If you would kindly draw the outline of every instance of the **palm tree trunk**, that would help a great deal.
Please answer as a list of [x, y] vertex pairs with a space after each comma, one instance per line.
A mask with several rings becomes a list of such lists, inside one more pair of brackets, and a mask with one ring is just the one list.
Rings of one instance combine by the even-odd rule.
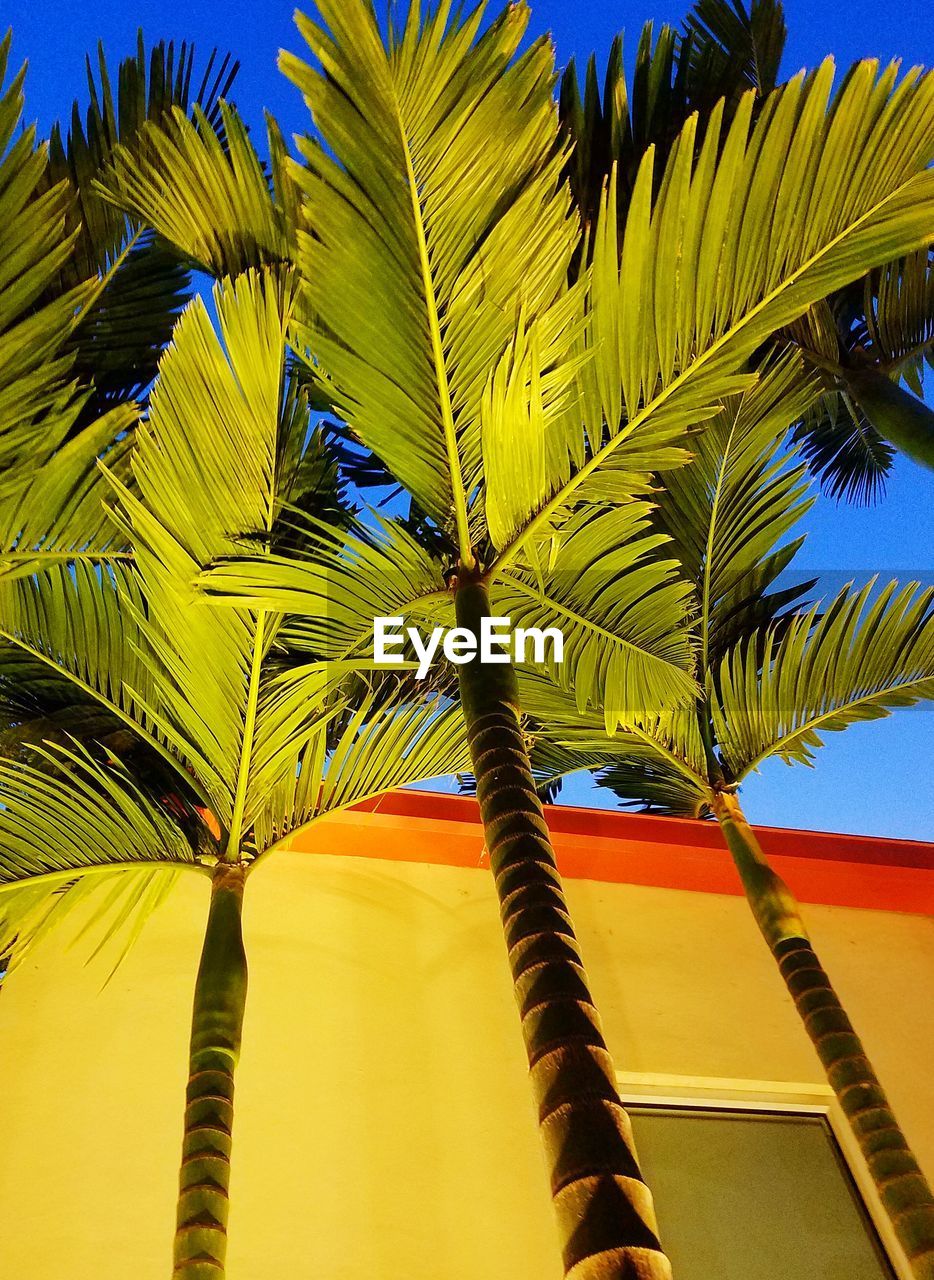
[[776, 960], [786, 984], [864, 1156], [884, 1206], [918, 1280], [934, 1280], [934, 1197], [857, 1035], [811, 945], [797, 903], [785, 882], [770, 866], [733, 793], [715, 793], [713, 807], [743, 883], [753, 914]]
[[242, 864], [220, 862], [215, 870], [206, 933], [195, 987], [185, 1119], [175, 1239], [173, 1280], [224, 1280], [226, 1254], [235, 1069], [238, 1062], [247, 985], [247, 965], [242, 936], [241, 917], [245, 870]]
[[[629, 1118], [620, 1102], [613, 1065], [589, 988], [541, 806], [535, 788], [519, 718], [517, 682], [511, 665], [484, 665], [476, 658], [459, 667], [460, 691], [487, 846], [501, 908], [501, 914], [563, 1250], [565, 1275], [573, 1280], [669, 1280], [672, 1268], [660, 1248], [652, 1196], [639, 1171]], [[479, 638], [482, 618], [490, 613], [486, 586], [475, 578], [461, 579], [455, 597], [458, 624]]]

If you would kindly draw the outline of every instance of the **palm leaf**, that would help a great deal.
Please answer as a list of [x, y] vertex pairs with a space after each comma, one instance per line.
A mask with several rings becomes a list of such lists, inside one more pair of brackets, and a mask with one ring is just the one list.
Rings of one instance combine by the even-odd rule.
[[703, 671], [742, 635], [751, 632], [775, 610], [792, 602], [800, 592], [778, 593], [769, 601], [762, 596], [794, 555], [795, 545], [782, 554], [776, 548], [811, 507], [805, 466], [785, 446], [788, 430], [820, 395], [820, 380], [808, 371], [801, 357], [791, 354], [768, 366], [753, 389], [729, 402], [704, 431], [693, 438], [693, 465], [667, 474], [658, 498], [658, 525], [673, 538], [672, 550], [696, 589], [698, 611], [699, 663]]
[[[305, 168], [296, 172], [312, 234], [299, 236], [310, 350], [329, 375], [329, 391], [353, 432], [404, 482], [461, 563], [473, 563], [475, 548], [511, 541], [541, 504], [543, 493], [584, 465], [588, 440], [576, 405], [585, 321], [585, 281], [569, 289], [566, 276], [577, 238], [567, 195], [556, 183], [562, 158], [554, 113], [551, 54], [541, 42], [513, 62], [528, 14], [518, 5], [479, 36], [480, 10], [460, 25], [446, 3], [423, 23], [413, 5], [402, 35], [385, 47], [370, 8], [357, 2], [323, 11], [332, 32], [301, 19], [300, 25], [324, 73], [287, 58], [284, 65], [306, 95], [328, 148], [305, 147]], [[335, 560], [325, 553], [322, 568], [294, 570], [274, 557], [252, 567], [232, 566], [207, 580], [210, 589], [258, 605], [261, 600], [308, 615], [314, 652], [342, 652], [374, 619], [353, 601], [382, 599], [410, 612], [439, 591], [441, 565], [417, 569], [418, 594], [400, 595], [408, 569], [378, 581], [377, 555]], [[670, 442], [696, 410], [684, 400], [650, 444], [640, 440], [618, 454], [620, 491], [645, 490], [645, 472], [684, 459]], [[653, 672], [643, 702], [676, 697], [689, 683], [681, 672], [645, 653], [640, 664]], [[629, 665], [630, 687], [636, 682], [636, 654]], [[322, 637], [329, 625], [338, 639]]]
[[[868, 274], [863, 281], [813, 310], [789, 331], [818, 370], [824, 370], [827, 389], [822, 401], [804, 417], [796, 432], [804, 456], [830, 496], [868, 504], [882, 495], [897, 447], [920, 461], [930, 457], [934, 419], [911, 393], [922, 396], [925, 366], [934, 362], [934, 259], [928, 246]], [[897, 386], [904, 379], [911, 391]]]
[[66, 773], [67, 785], [41, 768], [0, 760], [0, 968], [9, 969], [62, 917], [92, 899], [95, 911], [84, 927], [108, 923], [106, 939], [119, 929], [129, 929], [131, 939], [147, 915], [164, 899], [180, 869], [196, 866], [192, 850], [181, 831], [120, 767], [104, 767], [78, 746], [48, 750], [47, 759]]
[[55, 125], [48, 144], [49, 165], [39, 190], [62, 184], [70, 195], [66, 228], [75, 235], [72, 251], [49, 290], [49, 298], [104, 273], [107, 281], [75, 332], [72, 345], [75, 357], [74, 370], [82, 385], [94, 387], [94, 397], [86, 412], [85, 421], [117, 403], [140, 398], [153, 378], [160, 353], [170, 337], [174, 321], [191, 294], [190, 273], [175, 253], [150, 235], [140, 235], [120, 211], [101, 198], [95, 186], [112, 159], [116, 146], [141, 164], [145, 153], [144, 124], [157, 125], [176, 107], [184, 113], [197, 104], [217, 128], [221, 125], [217, 99], [230, 90], [239, 65], [212, 52], [199, 83], [193, 79], [196, 55], [192, 45], [159, 42], [147, 53], [140, 31], [135, 55], [121, 60], [115, 78], [109, 73], [102, 46], [98, 47], [97, 65], [87, 62], [89, 105], [83, 113], [76, 101], [67, 131]]
[[418, 4], [412, 4], [403, 33], [385, 49], [373, 10], [363, 0], [321, 5], [326, 29], [300, 16], [298, 24], [322, 71], [284, 54], [281, 66], [303, 92], [327, 147], [302, 143], [304, 166], [295, 171], [312, 233], [299, 234], [299, 259], [308, 286], [309, 346], [333, 380], [334, 402], [359, 438], [383, 460], [435, 521], [454, 532], [463, 557], [471, 559], [468, 507], [482, 473], [481, 404], [490, 372], [513, 338], [520, 310], [531, 326], [561, 297], [576, 239], [567, 192], [560, 189], [551, 50], [540, 40], [513, 64], [529, 15], [525, 4], [515, 5], [480, 36], [481, 8], [464, 21], [452, 21], [449, 0], [421, 23]]
[[810, 763], [824, 733], [843, 729], [853, 722], [885, 717], [892, 709], [934, 696], [934, 589], [920, 590], [913, 582], [902, 588], [892, 581], [873, 600], [874, 580], [858, 592], [846, 587], [820, 615], [816, 608], [799, 615], [778, 639], [768, 636], [761, 656], [749, 641], [726, 654], [716, 675], [716, 695], [711, 698], [714, 727], [726, 767], [737, 781], [754, 769], [767, 757], [776, 755], [788, 762]]
[[120, 563], [101, 567], [78, 561], [74, 565], [54, 564], [33, 575], [0, 579], [0, 634], [5, 642], [0, 651], [0, 673], [10, 672], [15, 682], [23, 655], [49, 669], [51, 677], [68, 680], [77, 690], [105, 707], [140, 733], [146, 733], [146, 722], [131, 691], [148, 691], [145, 643], [141, 627], [145, 608], [132, 566]]
[[100, 195], [153, 229], [193, 265], [219, 279], [291, 262], [293, 225], [287, 215], [296, 208], [284, 169], [284, 145], [272, 119], [267, 120], [277, 186], [274, 193], [246, 128], [232, 104], [219, 103], [219, 129], [213, 128], [205, 112], [195, 105], [190, 117], [180, 108], [173, 109], [157, 123], [145, 123], [141, 129], [143, 156], [121, 145], [115, 148], [110, 168], [96, 186]]
[[[37, 561], [80, 555], [98, 556], [121, 547], [102, 509], [104, 491], [96, 460], [104, 453], [120, 469], [136, 414], [128, 405], [96, 418], [92, 394], [77, 387], [76, 334], [102, 287], [96, 277], [84, 281], [73, 270], [80, 231], [68, 229], [70, 211], [68, 181], [55, 181], [45, 146], [37, 150], [32, 128], [11, 141], [22, 109], [22, 73], [0, 100], [0, 214], [4, 227], [4, 257], [0, 280], [0, 573], [30, 573]], [[9, 39], [0, 43], [0, 84], [5, 70]]]
[[111, 410], [64, 443], [33, 470], [21, 469], [8, 474], [0, 496], [0, 577], [5, 579], [27, 575], [56, 561], [119, 562], [129, 548], [104, 506], [110, 491], [98, 465], [103, 460], [118, 475], [128, 478], [128, 461], [137, 414], [133, 406], [123, 405]]
[[307, 525], [301, 557], [271, 556], [218, 562], [201, 577], [201, 585], [217, 603], [253, 608], [271, 608], [287, 615], [281, 639], [298, 649], [333, 660], [361, 656], [371, 652], [375, 618], [396, 616], [452, 621], [454, 603], [444, 581], [441, 562], [396, 521], [388, 522], [376, 515], [370, 528], [362, 524], [343, 535], [316, 521]]
[[706, 800], [704, 753], [693, 708], [630, 723], [623, 731], [607, 735], [604, 718], [599, 711], [579, 712], [573, 696], [544, 677], [525, 672], [522, 676], [523, 703], [531, 715], [532, 758], [537, 777], [544, 787], [569, 773], [584, 770], [592, 772], [600, 785], [609, 786], [623, 803], [683, 816], [699, 816]]
[[865, 332], [864, 350], [878, 364], [900, 374], [916, 394], [922, 395], [925, 364], [934, 364], [934, 251], [927, 247], [871, 273], [864, 282], [863, 305]]
[[911, 72], [897, 84], [894, 65], [877, 77], [875, 63], [858, 64], [827, 109], [833, 66], [828, 62], [807, 80], [799, 76], [772, 96], [755, 126], [750, 129], [752, 99], [748, 94], [722, 142], [716, 111], [698, 156], [694, 160], [694, 124], [689, 121], [668, 161], [658, 200], [652, 203], [653, 166], [651, 154], [644, 159], [626, 223], [621, 261], [618, 257], [614, 191], [607, 192], [596, 236], [590, 307], [591, 376], [596, 389], [584, 403], [599, 401], [610, 435], [592, 457], [544, 501], [539, 512], [501, 554], [498, 563], [513, 558], [636, 432], [647, 433], [665, 419], [683, 420], [688, 405], [698, 421], [709, 415], [737, 385], [729, 380], [772, 334], [791, 323], [817, 301], [874, 266], [923, 245], [929, 237], [934, 173], [926, 168], [934, 145], [934, 77]]
[[214, 294], [221, 336], [215, 333], [201, 299], [194, 300], [179, 322], [173, 344], [163, 358], [146, 425], [140, 429], [132, 466], [137, 492], [119, 491], [123, 517], [134, 545], [136, 570], [147, 611], [138, 621], [145, 641], [145, 690], [133, 688], [132, 696], [174, 751], [191, 766], [212, 799], [212, 808], [226, 826], [243, 804], [244, 759], [249, 756], [262, 664], [277, 625], [247, 611], [216, 611], [194, 586], [202, 565], [251, 541], [269, 539], [276, 505], [276, 466], [284, 373], [286, 312], [275, 281], [249, 273]]
[[[83, 281], [43, 305], [42, 299], [73, 250], [74, 234], [66, 234], [67, 188], [61, 183], [41, 189], [46, 171], [45, 149], [35, 149], [35, 129], [27, 128], [16, 135], [22, 112], [24, 72], [20, 71], [0, 98], [0, 217], [4, 231], [4, 252], [0, 273], [0, 485], [4, 489], [19, 483], [24, 467], [34, 466], [34, 452], [45, 448], [45, 432], [52, 436], [51, 453], [75, 415], [76, 392], [69, 380], [72, 361], [65, 343], [76, 326], [78, 309], [89, 301], [94, 285]], [[0, 42], [0, 86], [5, 80], [10, 44], [9, 35]]]
[[460, 707], [442, 698], [414, 698], [403, 684], [395, 695], [381, 697], [373, 690], [344, 712], [337, 724], [337, 734], [323, 722], [296, 758], [292, 770], [268, 796], [265, 813], [258, 818], [256, 828], [257, 846], [269, 848], [318, 818], [398, 787], [464, 771], [470, 762]]
[[779, 0], [751, 0], [748, 12], [742, 0], [697, 0], [684, 23], [693, 83], [706, 89], [709, 103], [727, 95], [737, 84], [745, 89], [753, 88], [765, 97], [776, 87], [787, 36], [783, 7]]
[[687, 672], [694, 659], [687, 628], [689, 586], [676, 577], [677, 563], [661, 554], [668, 539], [651, 529], [647, 505], [632, 503], [609, 511], [584, 506], [567, 521], [548, 564], [540, 572], [513, 570], [497, 579], [492, 599], [498, 614], [510, 617], [514, 627], [559, 627], [564, 637], [563, 663], [556, 665], [551, 658], [545, 667], [562, 687], [574, 691], [579, 710], [602, 705], [608, 732], [644, 713], [647, 706], [692, 702], [697, 689]]
[[794, 442], [813, 474], [819, 478], [824, 492], [831, 498], [862, 504], [871, 504], [881, 497], [895, 456], [895, 449], [885, 441], [851, 396], [830, 390], [795, 428]]
[[722, 99], [727, 120], [732, 118], [745, 91], [754, 89], [759, 103], [775, 88], [786, 35], [782, 6], [774, 0], [754, 0], [749, 10], [723, 0], [699, 0], [686, 18], [681, 36], [666, 24], [655, 34], [652, 22], [644, 24], [637, 44], [630, 94], [624, 69], [622, 35], [614, 39], [607, 62], [602, 98], [595, 57], [588, 62], [582, 95], [573, 59], [561, 79], [560, 116], [574, 147], [566, 171], [585, 226], [591, 226], [597, 217], [602, 189], [615, 166], [617, 173], [618, 214], [623, 217], [629, 205], [641, 161], [650, 146], [666, 158], [688, 118], [698, 112], [698, 141], [702, 141], [715, 104]]

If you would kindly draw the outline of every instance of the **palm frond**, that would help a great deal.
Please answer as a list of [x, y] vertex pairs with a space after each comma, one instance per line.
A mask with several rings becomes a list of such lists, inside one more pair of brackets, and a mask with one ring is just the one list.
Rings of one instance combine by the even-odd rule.
[[917, 395], [922, 395], [925, 364], [934, 365], [934, 250], [925, 247], [872, 273], [864, 281], [863, 312], [865, 323], [865, 351], [877, 363], [899, 373]]
[[172, 879], [158, 873], [196, 866], [192, 849], [179, 827], [137, 785], [121, 767], [98, 764], [82, 747], [50, 748], [45, 756], [67, 775], [67, 785], [45, 770], [0, 759], [0, 968], [9, 969], [60, 917], [109, 889], [107, 899], [97, 903], [93, 924], [110, 916], [108, 934], [128, 925], [135, 930], [171, 887]]
[[582, 95], [573, 59], [561, 79], [560, 116], [574, 147], [566, 171], [585, 226], [591, 226], [597, 217], [602, 189], [615, 166], [617, 174], [618, 215], [623, 218], [630, 202], [641, 161], [650, 147], [665, 159], [690, 115], [698, 114], [698, 142], [702, 142], [715, 104], [722, 99], [727, 122], [732, 118], [745, 91], [755, 90], [757, 106], [776, 86], [786, 35], [781, 4], [774, 0], [753, 0], [750, 10], [726, 0], [699, 0], [687, 17], [681, 36], [667, 24], [656, 32], [651, 22], [644, 24], [637, 44], [630, 94], [625, 75], [622, 35], [614, 39], [607, 62], [602, 97], [595, 58], [589, 59]]
[[62, 184], [69, 194], [66, 229], [75, 236], [72, 250], [49, 289], [49, 298], [103, 274], [106, 281], [73, 336], [74, 372], [81, 385], [93, 389], [81, 424], [117, 403], [143, 398], [177, 316], [191, 295], [190, 271], [166, 245], [129, 224], [123, 212], [101, 198], [95, 184], [102, 177], [117, 147], [140, 164], [145, 154], [144, 125], [159, 125], [175, 107], [186, 113], [197, 104], [216, 128], [220, 126], [218, 99], [231, 89], [239, 64], [211, 53], [199, 83], [194, 77], [195, 53], [193, 45], [159, 42], [147, 53], [140, 31], [135, 54], [121, 61], [114, 77], [108, 69], [102, 46], [98, 46], [96, 67], [87, 59], [89, 104], [84, 112], [76, 101], [67, 131], [55, 125], [48, 144], [48, 166], [40, 190]]
[[697, 690], [689, 671], [694, 659], [687, 627], [689, 586], [677, 578], [677, 563], [663, 555], [667, 537], [650, 529], [649, 508], [639, 502], [607, 511], [584, 507], [568, 520], [548, 562], [537, 572], [515, 568], [495, 581], [492, 599], [498, 615], [510, 617], [514, 627], [559, 627], [564, 637], [563, 661], [559, 666], [550, 655], [543, 666], [562, 687], [574, 691], [579, 710], [602, 705], [608, 733], [646, 712], [646, 708], [694, 701]]
[[[701, 670], [718, 661], [720, 654], [770, 615], [763, 594], [791, 557], [776, 553], [783, 539], [811, 506], [806, 469], [785, 446], [788, 430], [816, 400], [821, 390], [819, 379], [809, 371], [800, 355], [789, 354], [767, 367], [752, 390], [730, 402], [693, 441], [693, 464], [667, 474], [657, 498], [659, 526], [673, 538], [672, 549], [696, 590]], [[790, 599], [782, 593], [771, 604], [783, 608]]]
[[78, 420], [78, 427], [114, 406], [130, 401], [144, 406], [162, 354], [171, 337], [175, 323], [191, 296], [191, 272], [168, 245], [148, 232], [138, 232], [129, 246], [117, 258], [101, 263], [104, 285], [82, 318], [70, 342], [75, 354], [73, 372], [83, 386], [89, 389], [89, 399]]
[[140, 427], [132, 467], [138, 494], [120, 488], [121, 509], [135, 548], [135, 569], [147, 610], [139, 623], [145, 643], [146, 692], [133, 688], [132, 697], [168, 744], [191, 767], [211, 796], [213, 810], [227, 827], [242, 793], [242, 757], [250, 754], [250, 725], [258, 694], [261, 665], [277, 627], [246, 610], [217, 610], [204, 599], [194, 584], [203, 564], [254, 542], [269, 543], [276, 502], [276, 460], [284, 374], [287, 307], [275, 280], [249, 272], [215, 292], [220, 334], [216, 334], [200, 298], [191, 304], [178, 324], [172, 345], [163, 358], [146, 425]]
[[813, 309], [789, 331], [818, 369], [824, 369], [827, 391], [822, 401], [803, 419], [796, 432], [806, 460], [831, 496], [868, 504], [882, 495], [896, 448], [930, 466], [934, 457], [934, 416], [917, 398], [923, 395], [925, 366], [934, 363], [934, 256], [928, 246], [869, 273], [863, 281]]
[[776, 87], [787, 36], [783, 7], [779, 0], [751, 0], [748, 10], [742, 0], [696, 0], [684, 24], [686, 42], [690, 44], [689, 59], [696, 100], [704, 89], [709, 102], [736, 92], [735, 86], [755, 90], [765, 97]]
[[724, 656], [711, 692], [713, 722], [724, 761], [732, 777], [738, 780], [774, 754], [791, 763], [810, 763], [824, 733], [843, 729], [853, 722], [884, 717], [893, 709], [934, 696], [934, 588], [920, 590], [915, 582], [900, 588], [894, 581], [886, 585], [874, 599], [875, 581], [858, 591], [846, 587], [821, 614], [816, 607], [798, 616], [777, 640], [768, 635], [760, 652], [748, 641]]
[[[603, 767], [612, 753], [599, 750], [588, 751], [571, 749], [543, 737], [532, 735], [530, 749], [530, 760], [537, 791], [543, 803], [555, 803], [563, 788], [566, 779], [580, 772], [595, 773]], [[468, 774], [460, 778], [462, 792], [473, 795], [476, 785], [474, 775]]]
[[[102, 505], [105, 489], [95, 464], [105, 453], [119, 469], [136, 416], [133, 406], [121, 406], [96, 418], [98, 403], [84, 378], [76, 352], [77, 335], [102, 293], [96, 266], [89, 280], [74, 269], [80, 232], [70, 228], [71, 200], [67, 179], [56, 180], [46, 147], [35, 148], [34, 130], [26, 129], [12, 142], [22, 108], [22, 73], [0, 99], [0, 214], [4, 227], [4, 258], [0, 276], [0, 573], [30, 573], [36, 562], [76, 555], [98, 555], [119, 547], [115, 530], [105, 517]], [[0, 84], [5, 71], [9, 39], [0, 44]]]
[[242, 822], [244, 831], [253, 830], [255, 845], [262, 850], [270, 840], [270, 810], [282, 820], [285, 815], [277, 811], [283, 794], [295, 787], [301, 760], [327, 739], [328, 726], [340, 712], [342, 703], [331, 696], [345, 673], [337, 663], [311, 663], [280, 670], [271, 669], [264, 673], [257, 702], [255, 728], [250, 745], [250, 756], [247, 762]]
[[281, 634], [285, 642], [307, 652], [333, 660], [370, 655], [375, 617], [453, 618], [453, 602], [444, 580], [441, 563], [396, 521], [387, 521], [374, 514], [372, 527], [360, 525], [343, 535], [314, 520], [307, 523], [302, 557], [268, 556], [219, 562], [202, 575], [201, 585], [218, 604], [272, 609], [288, 615]]
[[934, 146], [934, 76], [911, 70], [898, 84], [895, 64], [877, 75], [876, 63], [862, 63], [853, 69], [827, 111], [834, 66], [829, 61], [807, 79], [800, 75], [772, 95], [754, 127], [750, 128], [752, 97], [747, 95], [722, 141], [717, 110], [695, 161], [695, 124], [689, 120], [670, 156], [658, 198], [652, 203], [653, 159], [646, 154], [626, 220], [621, 260], [617, 253], [615, 192], [606, 192], [596, 235], [590, 303], [590, 369], [610, 436], [582, 467], [560, 486], [499, 559], [511, 559], [636, 432], [647, 433], [660, 418], [684, 419], [687, 405], [698, 422], [708, 418], [737, 387], [735, 375], [762, 344], [819, 300], [880, 263], [917, 249], [929, 239], [934, 175], [927, 167]]
[[[157, 122], [142, 125], [143, 155], [117, 145], [110, 168], [96, 187], [101, 195], [154, 230], [192, 264], [220, 279], [292, 262], [291, 227], [286, 214], [296, 203], [289, 189], [273, 191], [243, 121], [230, 103], [219, 103], [220, 127], [215, 129], [204, 112], [195, 105], [190, 117], [177, 107]], [[270, 119], [270, 146], [276, 156], [281, 155], [282, 143]], [[282, 162], [273, 167], [280, 184], [289, 182]]]
[[[129, 480], [129, 460], [137, 414], [133, 405], [119, 405], [64, 442], [55, 452], [35, 457], [35, 469], [15, 469], [7, 474], [0, 488], [0, 576], [4, 579], [26, 576], [56, 562], [84, 560], [88, 562], [118, 561], [128, 550], [127, 544], [105, 507], [111, 492], [98, 464], [103, 460], [116, 476]], [[44, 440], [47, 449], [57, 443], [54, 435]]]
[[0, 631], [6, 644], [0, 649], [0, 675], [9, 671], [11, 680], [16, 681], [22, 654], [48, 667], [53, 675], [63, 678], [144, 734], [147, 724], [135, 701], [132, 690], [145, 694], [149, 689], [141, 623], [146, 611], [132, 567], [118, 562], [108, 566], [96, 566], [79, 560], [73, 564], [53, 564], [30, 576], [0, 578]]
[[460, 772], [469, 767], [469, 754], [460, 707], [443, 698], [413, 700], [403, 684], [397, 696], [380, 697], [373, 691], [342, 717], [336, 739], [329, 745], [324, 724], [308, 742], [297, 761], [295, 770], [270, 796], [265, 817], [257, 822], [257, 842], [268, 846], [319, 817], [405, 785]]
[[552, 50], [542, 39], [514, 62], [528, 19], [528, 7], [517, 3], [479, 35], [483, 5], [465, 19], [446, 0], [423, 22], [414, 2], [402, 33], [385, 48], [373, 8], [363, 0], [327, 0], [320, 7], [325, 27], [299, 16], [299, 27], [321, 69], [284, 54], [281, 67], [303, 92], [325, 144], [302, 143], [304, 167], [294, 170], [311, 232], [299, 234], [299, 261], [308, 287], [309, 346], [331, 378], [335, 404], [354, 432], [385, 463], [435, 521], [452, 533], [464, 559], [471, 560], [468, 512], [482, 474], [481, 405], [488, 378], [514, 336], [520, 313], [529, 328], [562, 297], [577, 237], [568, 194], [557, 181], [563, 161], [557, 138]]
[[895, 449], [885, 441], [851, 396], [832, 389], [826, 393], [795, 427], [793, 441], [812, 473], [819, 478], [824, 491], [830, 498], [869, 505], [881, 497], [895, 456]]
[[142, 32], [138, 32], [136, 53], [120, 61], [115, 81], [108, 68], [102, 43], [98, 45], [96, 66], [87, 58], [88, 107], [84, 113], [76, 100], [67, 133], [57, 126], [52, 130], [49, 146], [49, 182], [66, 182], [72, 190], [75, 205], [72, 216], [75, 227], [80, 228], [75, 252], [66, 269], [78, 280], [94, 277], [126, 244], [126, 219], [113, 205], [101, 199], [95, 184], [108, 168], [118, 147], [127, 159], [134, 155], [139, 163], [147, 156], [146, 128], [163, 123], [176, 109], [184, 113], [198, 109], [211, 129], [222, 129], [220, 100], [230, 92], [240, 65], [227, 55], [219, 61], [216, 49], [210, 56], [197, 90], [193, 92], [195, 49], [190, 43], [157, 42], [147, 54]]
[[[77, 322], [79, 309], [89, 301], [95, 285], [85, 280], [43, 304], [44, 297], [73, 251], [75, 236], [65, 230], [69, 195], [64, 183], [43, 186], [47, 170], [46, 148], [36, 149], [34, 127], [17, 132], [22, 114], [24, 71], [20, 72], [0, 96], [0, 217], [4, 231], [4, 251], [0, 274], [0, 487], [18, 484], [25, 468], [34, 465], [36, 450], [44, 457], [57, 446], [75, 415], [77, 394], [70, 377], [73, 358], [65, 345]], [[0, 87], [4, 84], [10, 47], [9, 34], [0, 43]]]
[[707, 792], [705, 756], [693, 707], [631, 722], [623, 731], [608, 736], [600, 710], [579, 712], [572, 694], [541, 675], [524, 672], [521, 676], [523, 703], [531, 715], [532, 758], [538, 780], [546, 787], [553, 779], [581, 770], [591, 772], [599, 784], [610, 787], [625, 804], [683, 816], [700, 816]]

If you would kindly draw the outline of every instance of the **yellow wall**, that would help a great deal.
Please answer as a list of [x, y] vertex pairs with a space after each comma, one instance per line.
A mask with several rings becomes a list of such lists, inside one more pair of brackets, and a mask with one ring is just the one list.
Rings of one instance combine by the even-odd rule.
[[[558, 1280], [560, 1270], [489, 871], [284, 854], [259, 871], [247, 888], [246, 925], [252, 982], [238, 1086], [229, 1280]], [[0, 1275], [30, 1280], [168, 1280], [191, 990], [208, 888], [191, 876], [152, 922], [112, 984], [99, 991], [106, 969], [53, 935], [5, 985], [0, 998]], [[567, 886], [611, 1048], [621, 1070], [819, 1083], [821, 1072], [741, 899], [576, 880]], [[932, 1109], [934, 930], [930, 919], [816, 906], [807, 911], [813, 935], [928, 1170], [934, 1176], [934, 1115]]]

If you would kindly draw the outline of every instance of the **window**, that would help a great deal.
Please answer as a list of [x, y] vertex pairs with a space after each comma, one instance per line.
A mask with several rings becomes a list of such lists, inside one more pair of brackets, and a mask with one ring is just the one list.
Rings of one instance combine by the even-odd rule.
[[855, 1178], [852, 1150], [843, 1151], [835, 1133], [833, 1095], [811, 1087], [753, 1085], [733, 1082], [659, 1082], [648, 1077], [622, 1077], [621, 1093], [630, 1113], [643, 1172], [654, 1193], [663, 1243], [679, 1280], [887, 1280], [898, 1277]]

